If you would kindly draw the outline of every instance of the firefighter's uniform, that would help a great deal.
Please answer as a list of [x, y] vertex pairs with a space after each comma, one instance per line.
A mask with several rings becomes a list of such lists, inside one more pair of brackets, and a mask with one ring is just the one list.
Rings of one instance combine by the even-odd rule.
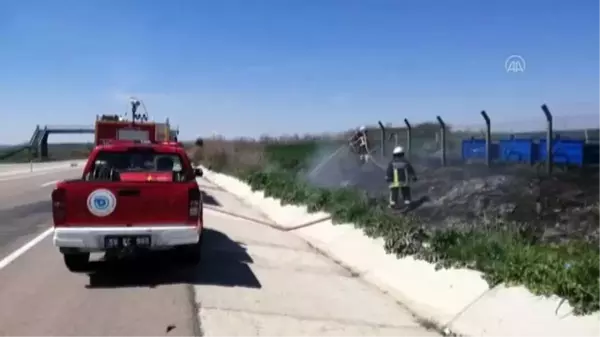
[[367, 139], [366, 128], [363, 126], [361, 126], [358, 131], [354, 134], [350, 140], [351, 144], [355, 144], [356, 148], [361, 160], [367, 161], [368, 157], [368, 152]]
[[410, 182], [417, 179], [413, 167], [410, 163], [404, 156], [404, 151], [402, 147], [399, 146], [393, 149], [393, 157], [388, 166], [386, 173], [386, 180], [389, 184], [389, 206], [393, 208], [399, 206], [399, 197], [401, 193], [405, 205], [409, 205], [411, 202], [411, 195]]

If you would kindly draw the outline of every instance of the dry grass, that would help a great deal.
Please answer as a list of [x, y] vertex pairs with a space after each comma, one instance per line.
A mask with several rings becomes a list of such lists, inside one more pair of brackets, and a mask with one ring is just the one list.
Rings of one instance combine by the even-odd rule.
[[240, 139], [233, 140], [217, 139], [209, 139], [204, 141], [203, 147], [195, 146], [190, 149], [189, 156], [196, 165], [200, 164], [220, 172], [230, 172], [237, 169], [247, 169], [261, 167], [264, 163], [264, 144], [256, 140]]
[[[193, 145], [189, 146], [188, 153], [194, 164], [201, 164], [205, 166], [221, 172], [230, 173], [241, 170], [264, 167], [265, 163], [265, 146], [272, 144], [290, 144], [308, 141], [335, 142], [346, 142], [356, 130], [348, 130], [340, 132], [329, 132], [317, 134], [307, 134], [301, 135], [297, 134], [278, 137], [272, 137], [265, 134], [258, 139], [248, 138], [227, 139], [220, 137], [207, 138], [202, 140], [203, 142], [202, 146]], [[379, 127], [368, 127], [371, 142], [378, 144], [381, 137], [381, 133]], [[414, 127], [417, 131], [422, 127], [418, 125]]]
[[276, 137], [263, 136], [259, 139], [245, 138], [239, 138], [231, 140], [219, 137], [204, 139], [202, 146], [193, 145], [188, 148], [188, 154], [195, 165], [201, 164], [205, 166], [221, 172], [231, 173], [237, 170], [241, 170], [259, 168], [266, 164], [265, 157], [265, 146], [269, 144], [288, 144], [312, 140], [334, 140], [347, 139], [349, 136], [349, 131], [345, 133], [332, 133], [316, 135], [288, 135], [275, 138]]

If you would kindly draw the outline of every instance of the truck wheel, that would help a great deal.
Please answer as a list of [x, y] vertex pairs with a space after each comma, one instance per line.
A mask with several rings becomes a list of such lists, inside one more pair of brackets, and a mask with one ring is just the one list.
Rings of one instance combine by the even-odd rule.
[[177, 257], [183, 264], [190, 265], [196, 265], [201, 262], [201, 257], [202, 239], [203, 235], [201, 235], [198, 242], [194, 244], [187, 245], [183, 245], [176, 248], [177, 253]]
[[64, 262], [69, 271], [74, 272], [81, 272], [86, 271], [89, 264], [89, 260], [90, 254], [88, 253], [70, 253], [68, 254], [63, 254]]

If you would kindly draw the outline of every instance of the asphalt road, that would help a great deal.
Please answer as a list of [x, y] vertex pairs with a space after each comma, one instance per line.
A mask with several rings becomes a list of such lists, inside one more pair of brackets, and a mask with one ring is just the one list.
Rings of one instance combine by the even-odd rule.
[[381, 335], [432, 336], [438, 334], [420, 326], [406, 310], [385, 294], [313, 250], [300, 238], [264, 225], [269, 219], [247, 207], [232, 196], [207, 182], [202, 183], [206, 201], [205, 218], [206, 228], [202, 263], [197, 267], [182, 267], [168, 254], [156, 254], [140, 259], [118, 263], [96, 262], [92, 273], [71, 273], [64, 267], [61, 256], [51, 242], [49, 193], [56, 180], [77, 176], [79, 170], [70, 170], [26, 178], [17, 176], [10, 180], [0, 180], [0, 313], [0, 335], [76, 335], [81, 336], [136, 335], [218, 336], [223, 335]]
[[50, 219], [51, 205], [49, 196], [57, 181], [77, 177], [80, 173], [81, 168], [71, 168], [58, 171], [42, 171], [31, 174], [20, 174], [0, 176], [0, 259], [33, 238], [44, 230], [48, 228]]

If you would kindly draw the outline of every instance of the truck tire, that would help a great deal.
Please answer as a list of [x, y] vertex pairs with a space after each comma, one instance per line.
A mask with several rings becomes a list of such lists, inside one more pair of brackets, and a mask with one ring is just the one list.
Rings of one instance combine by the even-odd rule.
[[89, 265], [89, 261], [90, 253], [70, 253], [68, 254], [63, 254], [64, 262], [68, 270], [72, 272], [81, 272], [86, 271]]
[[195, 265], [199, 264], [201, 260], [202, 246], [202, 239], [203, 235], [201, 235], [197, 243], [187, 245], [183, 245], [176, 248], [177, 258], [179, 261], [186, 265]]

